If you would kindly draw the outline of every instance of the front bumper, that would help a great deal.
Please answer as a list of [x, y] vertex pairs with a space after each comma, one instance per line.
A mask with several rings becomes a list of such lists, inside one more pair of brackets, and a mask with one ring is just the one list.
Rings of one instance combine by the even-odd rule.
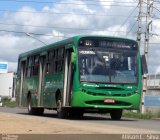
[[[90, 95], [84, 92], [80, 91], [76, 92], [74, 92], [73, 96], [72, 94], [72, 99], [71, 106], [74, 107], [90, 108], [105, 109], [123, 109], [138, 110], [140, 106], [141, 95], [137, 93], [126, 97], [121, 97], [115, 96], [117, 97], [111, 96], [98, 96]], [[114, 99], [115, 101], [115, 103], [105, 103], [104, 100], [106, 99]]]

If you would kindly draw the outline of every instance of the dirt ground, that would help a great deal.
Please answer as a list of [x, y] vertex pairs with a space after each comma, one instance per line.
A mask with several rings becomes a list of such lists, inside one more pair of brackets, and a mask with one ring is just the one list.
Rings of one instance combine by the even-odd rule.
[[117, 134], [130, 133], [128, 134], [136, 133], [140, 133], [144, 134], [149, 133], [160, 133], [156, 131], [152, 131], [145, 129], [131, 128], [116, 126], [109, 125], [105, 124], [101, 124], [83, 121], [66, 120], [54, 118], [43, 117], [24, 115], [16, 114], [4, 113], [0, 113], [0, 133], [3, 134]]

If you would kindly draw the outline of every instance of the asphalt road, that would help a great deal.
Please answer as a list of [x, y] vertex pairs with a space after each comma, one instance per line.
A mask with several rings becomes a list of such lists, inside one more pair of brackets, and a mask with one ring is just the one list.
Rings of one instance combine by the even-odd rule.
[[[145, 120], [135, 119], [123, 118], [119, 121], [112, 121], [109, 116], [94, 114], [85, 114], [83, 118], [79, 119], [75, 119], [72, 121], [79, 122], [83, 122], [95, 124], [99, 124], [117, 126], [129, 128], [140, 129], [145, 129], [153, 131], [159, 131], [159, 135], [160, 133], [160, 120]], [[11, 113], [15, 114], [28, 115], [27, 113], [27, 109], [25, 108], [6, 108], [0, 107], [0, 112]], [[52, 118], [57, 118], [56, 114], [57, 113], [51, 110], [50, 111], [46, 110], [45, 109], [44, 116], [43, 114], [42, 118], [46, 117], [51, 119]]]

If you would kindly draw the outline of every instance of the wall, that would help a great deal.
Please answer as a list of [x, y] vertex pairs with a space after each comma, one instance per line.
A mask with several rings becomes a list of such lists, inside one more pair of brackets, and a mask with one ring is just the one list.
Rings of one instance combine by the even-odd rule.
[[13, 81], [14, 73], [12, 72], [10, 73], [8, 73], [0, 74], [0, 96], [5, 96], [12, 97], [13, 85]]

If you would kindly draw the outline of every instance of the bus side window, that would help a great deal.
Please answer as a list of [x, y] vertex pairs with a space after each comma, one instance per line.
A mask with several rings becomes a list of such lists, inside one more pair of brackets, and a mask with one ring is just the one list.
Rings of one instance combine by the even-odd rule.
[[34, 59], [32, 67], [32, 75], [38, 75], [39, 69], [39, 55], [36, 55], [35, 57], [34, 55]]
[[49, 74], [50, 67], [50, 63], [48, 61], [46, 64], [46, 69], [45, 73], [48, 74]]
[[58, 69], [59, 71], [63, 71], [64, 67], [64, 48], [60, 48], [58, 54], [59, 54], [58, 57], [58, 66], [59, 64]]
[[29, 57], [27, 61], [27, 65], [26, 76], [27, 77], [29, 78], [31, 75], [31, 71], [32, 61], [32, 57]]
[[54, 73], [53, 72], [53, 60], [54, 54], [54, 50], [50, 50], [48, 53], [46, 67], [46, 74]]
[[26, 71], [26, 75], [28, 78], [32, 76], [38, 75], [39, 73], [39, 55], [34, 55], [36, 56], [30, 56], [27, 61]]
[[46, 74], [53, 73], [61, 72], [63, 70], [64, 66], [64, 47], [62, 48], [51, 50], [48, 52], [48, 56], [46, 66]]
[[55, 69], [56, 74], [57, 72], [61, 72], [63, 70], [64, 66], [64, 47], [62, 48], [56, 49], [56, 50], [55, 54], [56, 52], [54, 61]]

